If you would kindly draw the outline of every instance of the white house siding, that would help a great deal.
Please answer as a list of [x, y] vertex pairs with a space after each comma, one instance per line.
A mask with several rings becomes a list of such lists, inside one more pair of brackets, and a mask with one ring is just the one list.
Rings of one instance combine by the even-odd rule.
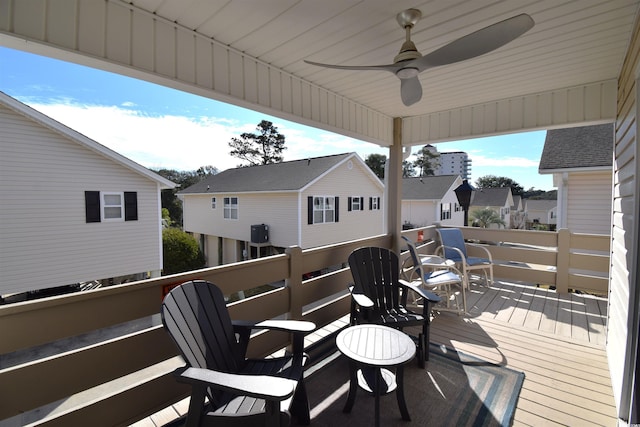
[[[194, 195], [184, 195], [184, 230], [208, 235], [249, 242], [251, 238], [251, 225], [264, 224], [269, 227], [269, 242], [272, 246], [281, 247], [286, 247], [297, 244], [298, 198], [298, 192], [288, 193], [250, 193], [228, 194]], [[224, 197], [238, 197], [238, 219], [224, 219]], [[212, 209], [211, 198], [216, 197], [216, 208]]]
[[410, 224], [416, 227], [422, 227], [427, 226], [439, 221], [439, 204], [433, 200], [403, 200], [401, 207], [401, 216], [403, 224]]
[[[343, 163], [303, 191], [301, 198], [301, 215], [302, 239], [301, 246], [305, 248], [321, 246], [384, 233], [385, 228], [384, 224], [383, 209], [384, 204], [382, 183], [368, 170], [363, 169], [367, 166], [354, 159], [350, 170], [348, 162]], [[307, 224], [307, 196], [334, 196], [339, 197], [339, 221], [335, 223]], [[348, 200], [350, 196], [360, 196], [364, 198], [364, 210], [348, 212]], [[369, 197], [381, 197], [380, 210], [369, 210]]]
[[587, 173], [570, 173], [568, 181], [567, 220], [567, 226], [572, 232], [602, 234], [610, 235], [611, 231], [612, 172], [602, 171]]
[[637, 322], [638, 310], [638, 226], [640, 209], [638, 199], [640, 184], [638, 173], [640, 155], [637, 140], [637, 109], [640, 48], [639, 22], [636, 20], [634, 32], [618, 83], [618, 110], [615, 131], [614, 154], [614, 174], [611, 271], [607, 337], [607, 350], [613, 388], [620, 418], [627, 419], [631, 400], [637, 353], [638, 326]]
[[[159, 194], [158, 184], [92, 151], [87, 148], [4, 107], [0, 107], [0, 121], [2, 128], [0, 135], [0, 193], [2, 200], [0, 211], [0, 272], [0, 294], [15, 293], [161, 269]], [[85, 191], [137, 191], [138, 221], [87, 223], [85, 215]]]

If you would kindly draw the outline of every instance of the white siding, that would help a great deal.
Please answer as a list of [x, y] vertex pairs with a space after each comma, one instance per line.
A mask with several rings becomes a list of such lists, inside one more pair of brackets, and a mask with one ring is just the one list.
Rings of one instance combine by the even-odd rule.
[[[304, 191], [302, 195], [302, 247], [306, 248], [326, 245], [384, 233], [384, 226], [383, 209], [385, 202], [383, 198], [383, 188], [380, 182], [376, 183], [364, 164], [354, 159], [350, 170], [348, 163], [343, 163], [330, 173]], [[334, 196], [339, 197], [339, 219], [338, 223], [307, 224], [307, 196]], [[364, 210], [348, 212], [347, 206], [349, 196], [362, 196], [364, 200]], [[381, 197], [380, 210], [369, 210], [369, 197]]]
[[627, 419], [631, 400], [637, 354], [638, 314], [638, 238], [639, 208], [638, 195], [640, 190], [638, 152], [640, 146], [637, 142], [638, 88], [637, 82], [638, 76], [640, 45], [639, 24], [637, 19], [634, 32], [619, 81], [618, 94], [618, 110], [615, 133], [614, 152], [614, 178], [613, 201], [611, 274], [607, 331], [607, 351], [614, 394], [620, 418]]
[[[0, 211], [0, 231], [2, 244], [0, 248], [0, 294], [20, 292], [161, 269], [160, 217], [158, 184], [30, 120], [4, 107], [0, 107], [0, 193], [2, 200]], [[138, 205], [138, 221], [86, 223], [85, 212], [85, 191], [137, 191]]]
[[416, 227], [422, 227], [434, 224], [434, 223], [439, 221], [439, 202], [432, 200], [402, 200], [401, 210], [402, 224], [411, 224]]
[[[247, 242], [251, 240], [251, 225], [266, 224], [269, 228], [269, 242], [272, 246], [285, 247], [298, 244], [297, 236], [298, 212], [298, 193], [291, 192], [289, 193], [267, 193], [263, 194], [255, 193], [230, 194], [184, 195], [184, 229], [188, 231]], [[224, 197], [238, 197], [238, 220], [224, 218]], [[216, 196], [216, 209], [212, 209], [211, 198]], [[304, 216], [306, 220], [306, 210]]]
[[592, 172], [582, 174], [570, 173], [568, 182], [567, 227], [571, 232], [602, 234], [610, 235], [611, 229], [612, 172]]

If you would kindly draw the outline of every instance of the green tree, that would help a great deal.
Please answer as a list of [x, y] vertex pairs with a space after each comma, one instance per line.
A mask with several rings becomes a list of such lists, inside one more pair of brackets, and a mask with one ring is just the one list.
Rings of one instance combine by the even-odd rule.
[[524, 190], [522, 186], [510, 178], [506, 177], [500, 177], [493, 175], [485, 175], [485, 176], [478, 178], [475, 182], [477, 189], [490, 188], [503, 188], [510, 187], [513, 195], [522, 195]]
[[402, 174], [403, 178], [406, 178], [415, 176], [415, 168], [413, 163], [406, 160], [405, 159], [402, 163]]
[[257, 133], [242, 133], [239, 138], [232, 138], [228, 145], [232, 148], [230, 155], [236, 157], [249, 163], [250, 166], [257, 165], [262, 165], [274, 163], [278, 163], [283, 161], [282, 151], [286, 149], [285, 145], [285, 136], [279, 132], [272, 122], [263, 119], [256, 127]]
[[416, 159], [413, 163], [413, 166], [419, 170], [419, 176], [431, 176], [435, 175], [435, 168], [437, 167], [439, 156], [440, 155], [429, 150], [429, 146], [423, 146], [416, 154]]
[[177, 228], [165, 228], [162, 233], [163, 241], [163, 261], [164, 259], [163, 272], [164, 275], [174, 274], [198, 269], [204, 267], [205, 263], [205, 258], [195, 238], [189, 234]]
[[504, 226], [506, 225], [505, 221], [501, 219], [499, 215], [493, 210], [489, 208], [484, 208], [482, 209], [476, 209], [470, 212], [469, 216], [471, 220], [473, 225], [478, 227], [487, 228], [492, 224], [496, 224]]
[[376, 154], [374, 153], [369, 155], [365, 158], [365, 162], [367, 165], [374, 173], [377, 176], [381, 179], [384, 179], [384, 175], [385, 165], [387, 158], [384, 154]]
[[169, 211], [169, 217], [172, 223], [181, 227], [183, 218], [182, 209], [182, 204], [177, 196], [177, 192], [190, 186], [209, 176], [218, 173], [217, 167], [209, 166], [202, 166], [194, 171], [180, 171], [172, 169], [163, 169], [155, 170], [155, 172], [178, 185], [178, 188], [162, 190], [161, 195], [161, 206]]

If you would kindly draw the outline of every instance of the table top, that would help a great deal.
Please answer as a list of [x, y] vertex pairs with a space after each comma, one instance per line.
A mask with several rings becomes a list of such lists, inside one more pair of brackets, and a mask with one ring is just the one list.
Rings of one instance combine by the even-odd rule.
[[403, 364], [413, 359], [416, 352], [416, 346], [413, 340], [404, 332], [382, 325], [365, 324], [348, 327], [339, 333], [336, 339], [336, 344], [340, 352], [349, 358], [364, 365], [382, 367], [389, 367]]

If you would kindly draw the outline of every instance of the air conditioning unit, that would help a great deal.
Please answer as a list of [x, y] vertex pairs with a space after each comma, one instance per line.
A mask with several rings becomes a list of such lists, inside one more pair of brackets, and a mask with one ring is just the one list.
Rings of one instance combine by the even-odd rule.
[[268, 226], [264, 224], [257, 225], [251, 225], [251, 243], [265, 243], [269, 241], [268, 230]]

